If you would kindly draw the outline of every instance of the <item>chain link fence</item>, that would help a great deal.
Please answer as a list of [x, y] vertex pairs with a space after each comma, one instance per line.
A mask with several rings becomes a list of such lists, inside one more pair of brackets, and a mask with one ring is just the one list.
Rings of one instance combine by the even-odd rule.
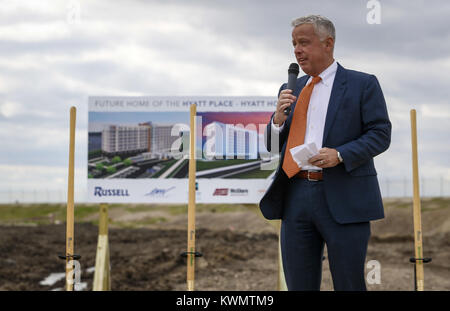
[[[399, 197], [413, 197], [413, 185], [412, 180], [405, 177], [406, 178], [385, 178], [379, 179], [380, 186], [382, 195], [384, 198]], [[450, 197], [450, 180], [443, 177], [439, 177], [433, 179], [425, 178], [421, 178], [419, 181], [420, 188], [419, 189], [421, 197]]]

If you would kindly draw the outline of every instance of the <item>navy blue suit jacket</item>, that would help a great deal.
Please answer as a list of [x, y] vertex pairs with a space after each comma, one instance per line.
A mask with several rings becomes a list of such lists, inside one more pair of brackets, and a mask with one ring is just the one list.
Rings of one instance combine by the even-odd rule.
[[[384, 212], [381, 195], [374, 165], [373, 158], [387, 149], [390, 144], [391, 126], [383, 93], [376, 77], [365, 73], [345, 69], [339, 63], [331, 93], [326, 118], [323, 139], [323, 147], [334, 148], [339, 151], [344, 161], [335, 167], [323, 169], [323, 175], [326, 199], [332, 215], [337, 222], [341, 224], [363, 222], [383, 218]], [[268, 219], [281, 219], [283, 214], [283, 207], [286, 193], [288, 178], [281, 167], [283, 160], [293, 113], [295, 106], [295, 102], [279, 136], [280, 161], [272, 182], [260, 202], [260, 208], [263, 215]], [[271, 130], [271, 120], [266, 127], [265, 142], [267, 150], [274, 152]], [[310, 76], [303, 76], [297, 80], [296, 88], [293, 93], [297, 98]], [[285, 83], [280, 90], [287, 88]]]

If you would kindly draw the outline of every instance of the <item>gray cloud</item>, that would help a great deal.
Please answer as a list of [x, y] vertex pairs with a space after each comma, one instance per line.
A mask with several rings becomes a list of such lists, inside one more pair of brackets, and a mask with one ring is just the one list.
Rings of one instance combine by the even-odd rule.
[[[382, 86], [393, 123], [393, 133], [391, 149], [376, 159], [380, 176], [410, 176], [409, 109], [418, 109], [420, 155], [426, 168], [450, 179], [449, 147], [447, 135], [450, 125], [445, 117], [450, 115], [448, 106], [450, 73], [450, 31], [447, 20], [450, 12], [450, 2], [442, 0], [431, 3], [420, 1], [381, 1], [382, 17], [380, 26], [366, 23], [367, 1], [202, 1], [81, 1], [81, 21], [74, 25], [67, 24], [67, 3], [62, 1], [44, 1], [39, 5], [24, 1], [0, 11], [0, 23], [5, 30], [0, 33], [0, 137], [5, 148], [0, 151], [0, 164], [64, 167], [67, 153], [68, 110], [74, 104], [78, 109], [77, 127], [84, 132], [87, 128], [87, 97], [98, 95], [257, 95], [276, 96], [280, 84], [285, 81], [288, 64], [294, 61], [291, 39], [291, 19], [314, 12], [329, 17], [335, 24], [337, 31], [336, 58], [344, 67], [376, 74]], [[86, 137], [77, 142], [77, 168], [82, 171], [86, 165]], [[25, 127], [34, 129], [34, 136], [23, 133]], [[54, 169], [52, 174], [59, 174], [63, 169]], [[39, 133], [50, 136], [39, 140]]]

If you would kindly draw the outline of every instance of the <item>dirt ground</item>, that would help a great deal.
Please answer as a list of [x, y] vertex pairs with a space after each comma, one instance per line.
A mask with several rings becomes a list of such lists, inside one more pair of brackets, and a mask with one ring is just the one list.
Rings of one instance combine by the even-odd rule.
[[[198, 212], [196, 218], [196, 250], [204, 255], [196, 260], [195, 290], [278, 290], [278, 223], [265, 221], [255, 206], [253, 211], [245, 209], [228, 212]], [[137, 228], [127, 228], [111, 225], [109, 231], [112, 290], [186, 290], [186, 261], [179, 256], [186, 248], [187, 232], [187, 215], [172, 215], [161, 209], [127, 213], [126, 209], [112, 209], [109, 215], [112, 224], [122, 221], [132, 222], [142, 218], [164, 219], [164, 221], [143, 225]], [[64, 273], [64, 261], [57, 258], [57, 254], [65, 252], [65, 224], [29, 225], [4, 225], [0, 226], [0, 290], [59, 290], [63, 288], [63, 278], [51, 285], [39, 284], [52, 273]], [[408, 261], [413, 255], [414, 240], [411, 209], [409, 200], [386, 202], [386, 219], [371, 223], [372, 235], [368, 248], [367, 261], [376, 260], [381, 264], [381, 284], [367, 284], [369, 290], [413, 290], [413, 265]], [[424, 256], [433, 258], [432, 262], [425, 265], [425, 290], [450, 290], [450, 206], [444, 201], [429, 200], [423, 202]], [[82, 270], [81, 281], [86, 283], [86, 290], [92, 290], [97, 243], [98, 227], [89, 222], [75, 223], [75, 252], [82, 256], [80, 261]], [[324, 260], [322, 290], [333, 290], [328, 263]]]

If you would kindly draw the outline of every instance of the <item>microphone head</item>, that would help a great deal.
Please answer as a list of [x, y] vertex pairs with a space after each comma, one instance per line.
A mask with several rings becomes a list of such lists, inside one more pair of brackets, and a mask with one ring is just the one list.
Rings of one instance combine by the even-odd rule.
[[291, 63], [289, 67], [288, 72], [290, 74], [292, 73], [298, 75], [299, 73], [299, 65], [296, 63]]

